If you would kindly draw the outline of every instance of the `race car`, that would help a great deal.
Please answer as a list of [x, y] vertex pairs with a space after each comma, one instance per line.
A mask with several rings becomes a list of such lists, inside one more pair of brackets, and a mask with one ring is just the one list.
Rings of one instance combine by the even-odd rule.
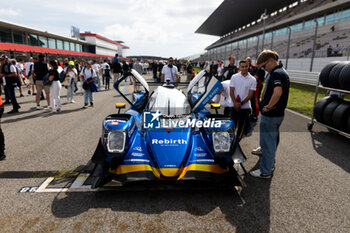
[[[201, 183], [214, 185], [242, 186], [242, 181], [234, 165], [243, 163], [246, 159], [238, 143], [235, 139], [234, 128], [234, 123], [231, 118], [217, 113], [218, 104], [211, 105], [216, 111], [215, 115], [205, 108], [211, 99], [221, 90], [222, 86], [218, 80], [203, 70], [189, 83], [182, 88], [167, 81], [164, 85], [156, 87], [150, 94], [150, 87], [144, 78], [134, 70], [129, 73], [125, 75], [113, 84], [117, 92], [125, 99], [126, 103], [117, 103], [118, 113], [109, 115], [104, 120], [102, 124], [102, 134], [91, 160], [94, 165], [90, 175], [91, 183], [91, 188], [102, 187], [108, 183], [117, 183], [119, 187], [126, 187], [136, 183], [151, 183], [160, 186], [167, 184], [178, 185], [189, 183]], [[120, 111], [128, 105], [128, 109], [124, 113]]]

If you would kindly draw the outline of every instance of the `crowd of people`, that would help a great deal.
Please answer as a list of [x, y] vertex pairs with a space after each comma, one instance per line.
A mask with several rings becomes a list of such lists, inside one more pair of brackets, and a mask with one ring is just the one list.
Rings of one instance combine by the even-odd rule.
[[[279, 56], [277, 52], [269, 50], [265, 50], [258, 56], [256, 65], [252, 64], [252, 59], [248, 57], [239, 61], [239, 66], [235, 67], [235, 56], [230, 56], [228, 65], [224, 67], [222, 61], [209, 63], [208, 61], [203, 64], [203, 68], [208, 72], [216, 76], [222, 83], [223, 87], [211, 102], [220, 103], [224, 109], [224, 113], [232, 118], [235, 123], [236, 129], [236, 142], [240, 141], [244, 134], [247, 134], [250, 129], [250, 121], [256, 121], [260, 111], [261, 112], [260, 127], [260, 146], [252, 151], [253, 154], [261, 156], [260, 165], [260, 169], [254, 170], [249, 173], [256, 178], [271, 178], [275, 167], [276, 148], [279, 143], [279, 128], [284, 118], [284, 112], [287, 105], [289, 90], [289, 77], [283, 66], [279, 61]], [[264, 79], [266, 84], [262, 92]], [[220, 100], [222, 95], [223, 101]]]
[[[62, 61], [56, 60], [46, 61], [46, 57], [41, 53], [36, 57], [32, 57], [25, 63], [21, 58], [18, 62], [14, 59], [10, 59], [5, 53], [0, 58], [0, 93], [5, 93], [5, 99], [4, 104], [11, 104], [13, 109], [7, 112], [9, 114], [17, 113], [21, 107], [17, 101], [17, 96], [24, 97], [23, 90], [23, 86], [27, 86], [29, 95], [35, 96], [36, 108], [38, 110], [44, 109], [49, 111], [60, 112], [62, 105], [60, 97], [62, 86], [67, 89], [67, 103], [75, 103], [74, 97], [80, 90], [84, 95], [84, 104], [83, 108], [87, 108], [88, 105], [93, 106], [93, 95], [92, 93], [100, 89], [110, 89], [110, 82], [116, 82], [123, 72], [129, 72], [131, 68], [137, 69], [141, 73], [145, 71], [139, 61], [126, 63], [125, 61], [121, 62], [117, 53], [112, 61], [106, 60], [99, 62], [95, 60], [80, 60], [64, 58]], [[46, 99], [47, 107], [40, 106], [40, 101]], [[15, 95], [18, 88], [19, 95]]]
[[[99, 62], [93, 60], [81, 61], [65, 58], [62, 62], [55, 60], [50, 60], [47, 64], [45, 56], [41, 54], [37, 57], [30, 58], [28, 62], [23, 63], [23, 60], [10, 59], [4, 54], [0, 56], [0, 77], [1, 88], [5, 93], [5, 102], [0, 101], [0, 118], [4, 111], [3, 104], [12, 104], [12, 109], [7, 114], [17, 113], [21, 107], [17, 102], [15, 90], [18, 89], [20, 98], [24, 96], [22, 86], [27, 85], [29, 95], [34, 95], [36, 104], [35, 108], [41, 111], [40, 100], [46, 100], [47, 104], [45, 110], [52, 112], [60, 112], [62, 107], [60, 93], [63, 85], [67, 90], [67, 103], [75, 103], [74, 97], [80, 89], [84, 96], [84, 102], [83, 109], [94, 106], [93, 93], [102, 88], [110, 89], [110, 83], [118, 80], [123, 73], [127, 73], [134, 69], [141, 74], [152, 72], [154, 80], [162, 83], [167, 82], [174, 83], [191, 81], [195, 75], [194, 67], [199, 66], [209, 74], [216, 77], [221, 82], [223, 87], [211, 102], [220, 103], [224, 110], [224, 114], [231, 117], [235, 123], [236, 129], [236, 143], [250, 131], [251, 121], [256, 121], [261, 111], [260, 136], [260, 146], [251, 153], [261, 156], [260, 169], [250, 172], [252, 176], [262, 178], [270, 178], [274, 169], [276, 148], [279, 142], [279, 128], [283, 120], [289, 92], [289, 76], [278, 61], [279, 57], [276, 51], [264, 50], [257, 59], [257, 65], [252, 64], [252, 59], [248, 57], [239, 61], [237, 68], [235, 55], [228, 58], [229, 62], [225, 67], [223, 61], [207, 61], [200, 64], [189, 61], [180, 61], [170, 57], [166, 63], [160, 61], [142, 62], [140, 60], [120, 61], [117, 53], [112, 61], [106, 60]], [[0, 160], [5, 159], [3, 134], [0, 128]], [[185, 73], [185, 81], [180, 80], [181, 73]], [[264, 79], [266, 84], [263, 92], [263, 85]], [[225, 98], [221, 102], [221, 97]]]

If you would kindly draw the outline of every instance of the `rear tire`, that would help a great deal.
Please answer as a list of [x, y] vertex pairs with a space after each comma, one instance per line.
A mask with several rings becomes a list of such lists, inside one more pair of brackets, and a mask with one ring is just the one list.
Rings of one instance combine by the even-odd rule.
[[347, 121], [350, 116], [350, 102], [343, 102], [335, 109], [332, 118], [332, 120], [334, 127], [340, 130], [346, 130], [346, 127]]
[[342, 70], [339, 75], [339, 88], [345, 90], [350, 90], [350, 64], [346, 64], [346, 65]]
[[314, 116], [317, 121], [321, 123], [323, 123], [323, 114], [325, 107], [334, 99], [329, 96], [323, 98], [316, 103], [314, 107]]
[[333, 101], [326, 106], [323, 113], [323, 120], [325, 124], [329, 126], [333, 126], [334, 125], [332, 120], [333, 114], [336, 108], [342, 103], [341, 100], [337, 99]]
[[329, 87], [338, 89], [340, 85], [339, 82], [339, 77], [340, 73], [345, 66], [346, 65], [345, 62], [340, 62], [342, 63], [339, 63], [333, 67], [329, 74], [328, 81]]
[[322, 86], [327, 87], [329, 87], [329, 76], [330, 72], [334, 66], [338, 64], [340, 62], [334, 61], [336, 62], [332, 62], [326, 65], [322, 70], [319, 76], [320, 81], [322, 85]]

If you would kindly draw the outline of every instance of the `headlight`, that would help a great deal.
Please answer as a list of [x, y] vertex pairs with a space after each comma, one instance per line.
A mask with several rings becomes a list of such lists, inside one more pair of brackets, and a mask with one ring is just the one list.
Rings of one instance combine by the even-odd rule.
[[124, 152], [126, 139], [126, 131], [114, 130], [109, 132], [108, 131], [107, 142], [107, 146], [108, 152], [114, 153], [117, 152], [119, 153]]
[[216, 131], [212, 134], [214, 151], [217, 153], [224, 152], [228, 152], [230, 151], [232, 140], [233, 142], [232, 135], [227, 131]]

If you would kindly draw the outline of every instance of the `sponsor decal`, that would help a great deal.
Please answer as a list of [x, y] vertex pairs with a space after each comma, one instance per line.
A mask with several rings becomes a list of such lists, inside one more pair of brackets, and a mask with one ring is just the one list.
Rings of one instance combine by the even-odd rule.
[[152, 139], [152, 144], [163, 145], [167, 146], [168, 145], [178, 145], [187, 144], [187, 141], [183, 139], [161, 139], [163, 140], [156, 139]]
[[199, 159], [195, 160], [190, 160], [190, 163], [203, 162], [207, 162], [212, 163], [216, 162], [212, 159]]
[[126, 159], [128, 160], [124, 160], [124, 162], [145, 162], [149, 163], [150, 161], [146, 159]]
[[109, 123], [112, 125], [119, 125], [119, 122], [117, 121], [113, 121]]
[[204, 149], [200, 147], [196, 147], [195, 150], [195, 151], [199, 151], [200, 152], [204, 151]]
[[206, 157], [207, 155], [207, 153], [197, 153], [196, 152], [195, 157]]
[[142, 148], [139, 146], [135, 147], [132, 149], [136, 151], [142, 152]]
[[132, 152], [131, 155], [137, 157], [143, 157], [145, 154], [144, 153]]
[[169, 129], [178, 128], [191, 128], [189, 127], [196, 128], [220, 128], [222, 123], [222, 121], [217, 121], [213, 118], [201, 120], [202, 119], [192, 119], [188, 118], [184, 120], [185, 119], [170, 118], [162, 119], [160, 118], [161, 114], [158, 110], [157, 112], [144, 112], [143, 119], [143, 127], [146, 129], [155, 129], [164, 128], [170, 132]]

